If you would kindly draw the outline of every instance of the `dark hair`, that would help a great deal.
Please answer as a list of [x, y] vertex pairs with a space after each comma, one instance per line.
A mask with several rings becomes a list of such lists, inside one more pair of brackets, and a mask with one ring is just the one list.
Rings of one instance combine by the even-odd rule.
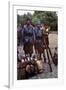
[[31, 23], [31, 19], [29, 18], [28, 17], [26, 21], [30, 21]]

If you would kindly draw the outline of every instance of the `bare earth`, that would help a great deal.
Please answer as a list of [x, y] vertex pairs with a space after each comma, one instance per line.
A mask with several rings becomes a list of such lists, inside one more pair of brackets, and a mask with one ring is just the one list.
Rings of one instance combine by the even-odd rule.
[[[58, 76], [58, 68], [54, 65], [52, 61], [51, 60], [52, 71], [51, 73], [49, 67], [48, 63], [44, 63], [44, 69], [43, 73], [37, 75], [30, 78], [31, 79], [36, 79], [49, 78], [57, 78]], [[58, 34], [56, 33], [53, 33], [49, 34], [49, 46], [51, 50], [53, 56], [54, 52], [55, 47], [58, 47]], [[24, 54], [23, 49], [22, 45], [21, 47], [20, 45], [19, 49], [22, 56]]]
[[[50, 78], [57, 78], [58, 76], [58, 67], [57, 67], [52, 63], [54, 62], [51, 62], [52, 70], [52, 72], [50, 72], [49, 67], [50, 66], [46, 63], [44, 63], [44, 72], [40, 74], [39, 74], [36, 76], [29, 78], [32, 79], [37, 79]], [[54, 48], [58, 46], [58, 34], [54, 33], [55, 34], [49, 34], [49, 47], [51, 48], [52, 54], [53, 56], [54, 52]]]

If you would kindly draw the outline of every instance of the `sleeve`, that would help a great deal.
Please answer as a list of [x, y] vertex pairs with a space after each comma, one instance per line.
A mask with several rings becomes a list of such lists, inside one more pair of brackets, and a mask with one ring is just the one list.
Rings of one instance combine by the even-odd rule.
[[24, 27], [22, 30], [22, 43], [24, 43]]
[[33, 38], [35, 42], [35, 27], [33, 30]]

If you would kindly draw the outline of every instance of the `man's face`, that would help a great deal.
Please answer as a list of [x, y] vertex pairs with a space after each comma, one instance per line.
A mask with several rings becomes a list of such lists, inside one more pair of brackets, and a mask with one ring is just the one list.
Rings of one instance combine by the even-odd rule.
[[48, 25], [45, 25], [45, 29], [49, 28], [48, 27]]
[[40, 28], [40, 24], [38, 24], [37, 27]]
[[30, 20], [28, 20], [27, 23], [27, 25], [30, 25]]

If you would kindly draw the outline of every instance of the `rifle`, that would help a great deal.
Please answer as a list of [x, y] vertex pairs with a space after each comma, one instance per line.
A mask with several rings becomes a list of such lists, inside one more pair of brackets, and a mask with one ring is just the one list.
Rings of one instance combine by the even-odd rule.
[[[51, 62], [50, 59], [49, 54], [51, 57], [51, 59], [53, 59], [50, 47], [49, 46], [47, 42], [46, 44], [46, 38], [44, 36], [44, 43], [45, 47], [44, 52], [43, 54], [45, 55], [43, 55], [46, 63], [45, 52], [45, 48], [46, 50], [46, 51], [48, 59], [48, 63], [50, 68], [50, 72], [52, 72]], [[48, 38], [48, 35], [47, 36]]]

